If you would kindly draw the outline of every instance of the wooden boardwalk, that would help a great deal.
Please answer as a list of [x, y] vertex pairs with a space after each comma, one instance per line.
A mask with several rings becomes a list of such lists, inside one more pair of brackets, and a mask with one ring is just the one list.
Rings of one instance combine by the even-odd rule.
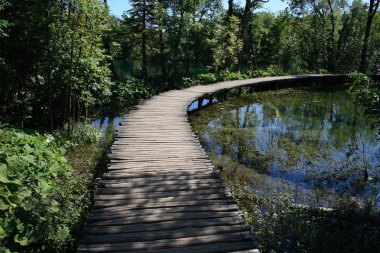
[[187, 118], [187, 107], [197, 98], [220, 90], [266, 82], [315, 77], [315, 75], [298, 77], [276, 77], [226, 82], [205, 86], [196, 86], [182, 90], [169, 91], [156, 96], [140, 105], [126, 116], [120, 127], [110, 155], [109, 173], [105, 173], [95, 194], [95, 206], [87, 218], [81, 243], [76, 252], [148, 252], [183, 253], [194, 252], [198, 253], [225, 252], [255, 252], [249, 228], [245, 223], [232, 198], [201, 146], [189, 125]]

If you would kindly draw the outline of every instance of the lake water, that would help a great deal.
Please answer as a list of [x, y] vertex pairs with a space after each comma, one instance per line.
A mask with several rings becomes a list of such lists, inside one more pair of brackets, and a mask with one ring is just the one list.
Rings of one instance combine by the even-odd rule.
[[348, 93], [342, 89], [329, 90], [318, 88], [297, 88], [258, 92], [228, 99], [191, 114], [190, 119], [192, 126], [199, 136], [202, 144], [217, 167], [243, 171], [247, 183], [256, 193], [264, 197], [268, 192], [291, 193], [295, 201], [301, 203], [317, 200], [319, 205], [328, 206], [338, 198], [345, 197], [354, 198], [359, 202], [370, 200], [374, 201], [376, 207], [380, 208], [380, 143], [377, 139], [377, 132], [371, 120], [364, 115], [363, 108], [352, 103]]
[[123, 118], [120, 116], [113, 117], [111, 118], [106, 116], [106, 117], [99, 119], [97, 119], [91, 123], [97, 129], [103, 132], [107, 130], [111, 123], [113, 127], [116, 130], [119, 126]]

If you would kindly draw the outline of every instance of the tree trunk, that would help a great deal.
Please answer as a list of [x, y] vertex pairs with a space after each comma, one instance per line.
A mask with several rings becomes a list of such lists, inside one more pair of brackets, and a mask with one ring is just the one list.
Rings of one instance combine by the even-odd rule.
[[348, 26], [349, 22], [349, 17], [347, 17], [343, 20], [343, 24], [341, 29], [339, 33], [339, 36], [337, 44], [337, 52], [336, 56], [337, 64], [341, 65], [342, 61], [342, 50], [343, 42], [345, 38], [346, 35], [346, 38], [349, 30]]
[[[53, 89], [52, 85], [51, 76], [52, 74], [50, 70], [46, 74], [48, 98], [48, 105], [49, 125], [50, 131], [54, 131], [54, 115], [53, 104], [52, 99], [53, 101]], [[52, 23], [50, 11], [50, 9], [47, 9], [47, 13], [46, 14], [48, 22], [46, 24], [46, 41], [47, 43], [46, 48], [50, 48], [51, 36], [50, 30], [50, 26]], [[50, 50], [48, 50], [47, 55], [47, 59], [50, 60], [51, 58]]]
[[243, 16], [242, 23], [241, 37], [242, 41], [242, 48], [238, 56], [238, 63], [236, 67], [236, 71], [239, 72], [241, 68], [242, 64], [245, 46], [245, 38], [247, 25], [248, 15], [250, 12], [252, 5], [252, 4], [251, 0], [246, 0], [246, 2]]
[[335, 34], [335, 28], [336, 28], [334, 11], [331, 0], [328, 0], [328, 2], [330, 10], [330, 18], [331, 26], [329, 38], [330, 42], [329, 43], [329, 52], [328, 67], [330, 71], [335, 72], [336, 66], [336, 59], [335, 40], [334, 36]]
[[167, 77], [166, 76], [166, 71], [165, 54], [165, 47], [163, 39], [163, 32], [161, 27], [160, 26], [159, 32], [160, 50], [160, 56], [162, 76], [162, 80], [164, 80], [165, 81]]
[[53, 104], [52, 99], [53, 101], [53, 95], [51, 82], [50, 75], [47, 80], [48, 86], [48, 90], [47, 88], [48, 94], [48, 107], [49, 121], [49, 125], [50, 131], [53, 131], [54, 129], [54, 115]]
[[368, 45], [370, 37], [372, 22], [375, 15], [379, 6], [380, 0], [370, 0], [370, 2], [368, 12], [367, 20], [364, 38], [363, 41], [361, 56], [361, 61], [359, 71], [363, 73], [367, 73], [367, 67], [368, 61], [367, 57]]
[[143, 79], [146, 79], [148, 75], [147, 70], [147, 64], [146, 45], [146, 2], [147, 1], [143, 0], [143, 15], [142, 19], [143, 23], [142, 36], [142, 48], [141, 46], [142, 54], [142, 75]]
[[76, 1], [71, 2], [73, 3], [70, 2], [69, 9], [69, 19], [71, 22], [71, 26], [70, 28], [72, 33], [71, 37], [70, 54], [70, 61], [69, 76], [68, 87], [66, 96], [68, 97], [68, 102], [67, 119], [63, 120], [68, 122], [68, 133], [71, 133], [72, 121], [72, 106], [73, 86], [74, 64], [74, 47], [76, 47], [75, 43], [76, 41], [75, 37], [75, 33], [77, 29], [76, 25], [74, 12], [75, 12], [74, 8], [76, 7]]
[[227, 11], [228, 17], [231, 17], [233, 14], [233, 0], [228, 0], [228, 13]]
[[174, 53], [172, 59], [169, 69], [169, 73], [168, 78], [170, 78], [173, 72], [174, 65], [175, 65], [179, 48], [181, 40], [183, 27], [184, 18], [185, 10], [185, 6], [183, 5], [181, 9], [180, 20], [179, 29], [177, 35], [176, 41], [174, 49]]

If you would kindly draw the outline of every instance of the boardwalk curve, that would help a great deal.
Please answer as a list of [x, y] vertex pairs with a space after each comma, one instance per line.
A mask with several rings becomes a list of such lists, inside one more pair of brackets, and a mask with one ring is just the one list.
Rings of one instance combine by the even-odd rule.
[[306, 76], [294, 76], [262, 78], [225, 82], [204, 86], [196, 86], [185, 89], [166, 92], [149, 99], [128, 114], [123, 121], [111, 150], [109, 171], [105, 173], [95, 194], [94, 208], [87, 217], [81, 243], [76, 252], [149, 252], [182, 253], [195, 252], [199, 253], [226, 252], [255, 252], [249, 229], [230, 194], [200, 145], [187, 120], [187, 110], [189, 105], [198, 98], [221, 90], [276, 81], [277, 83], [314, 78], [329, 77], [329, 75], [308, 75]]

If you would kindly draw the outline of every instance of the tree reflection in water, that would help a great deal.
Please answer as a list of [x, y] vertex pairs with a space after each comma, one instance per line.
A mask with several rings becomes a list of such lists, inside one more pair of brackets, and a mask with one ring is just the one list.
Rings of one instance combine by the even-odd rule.
[[375, 196], [376, 207], [380, 207], [380, 199], [378, 195], [380, 183], [380, 143], [376, 138], [376, 130], [370, 119], [364, 116], [363, 109], [354, 104], [345, 90], [329, 90], [312, 88], [297, 88], [258, 92], [251, 94], [246, 94], [239, 98], [233, 97], [192, 114], [190, 118], [193, 127], [200, 137], [201, 143], [214, 161], [219, 167], [235, 172], [244, 172], [245, 179], [253, 189], [265, 195], [265, 189], [281, 190], [303, 195], [302, 199], [319, 197], [326, 206], [331, 199], [344, 195], [364, 200]]

